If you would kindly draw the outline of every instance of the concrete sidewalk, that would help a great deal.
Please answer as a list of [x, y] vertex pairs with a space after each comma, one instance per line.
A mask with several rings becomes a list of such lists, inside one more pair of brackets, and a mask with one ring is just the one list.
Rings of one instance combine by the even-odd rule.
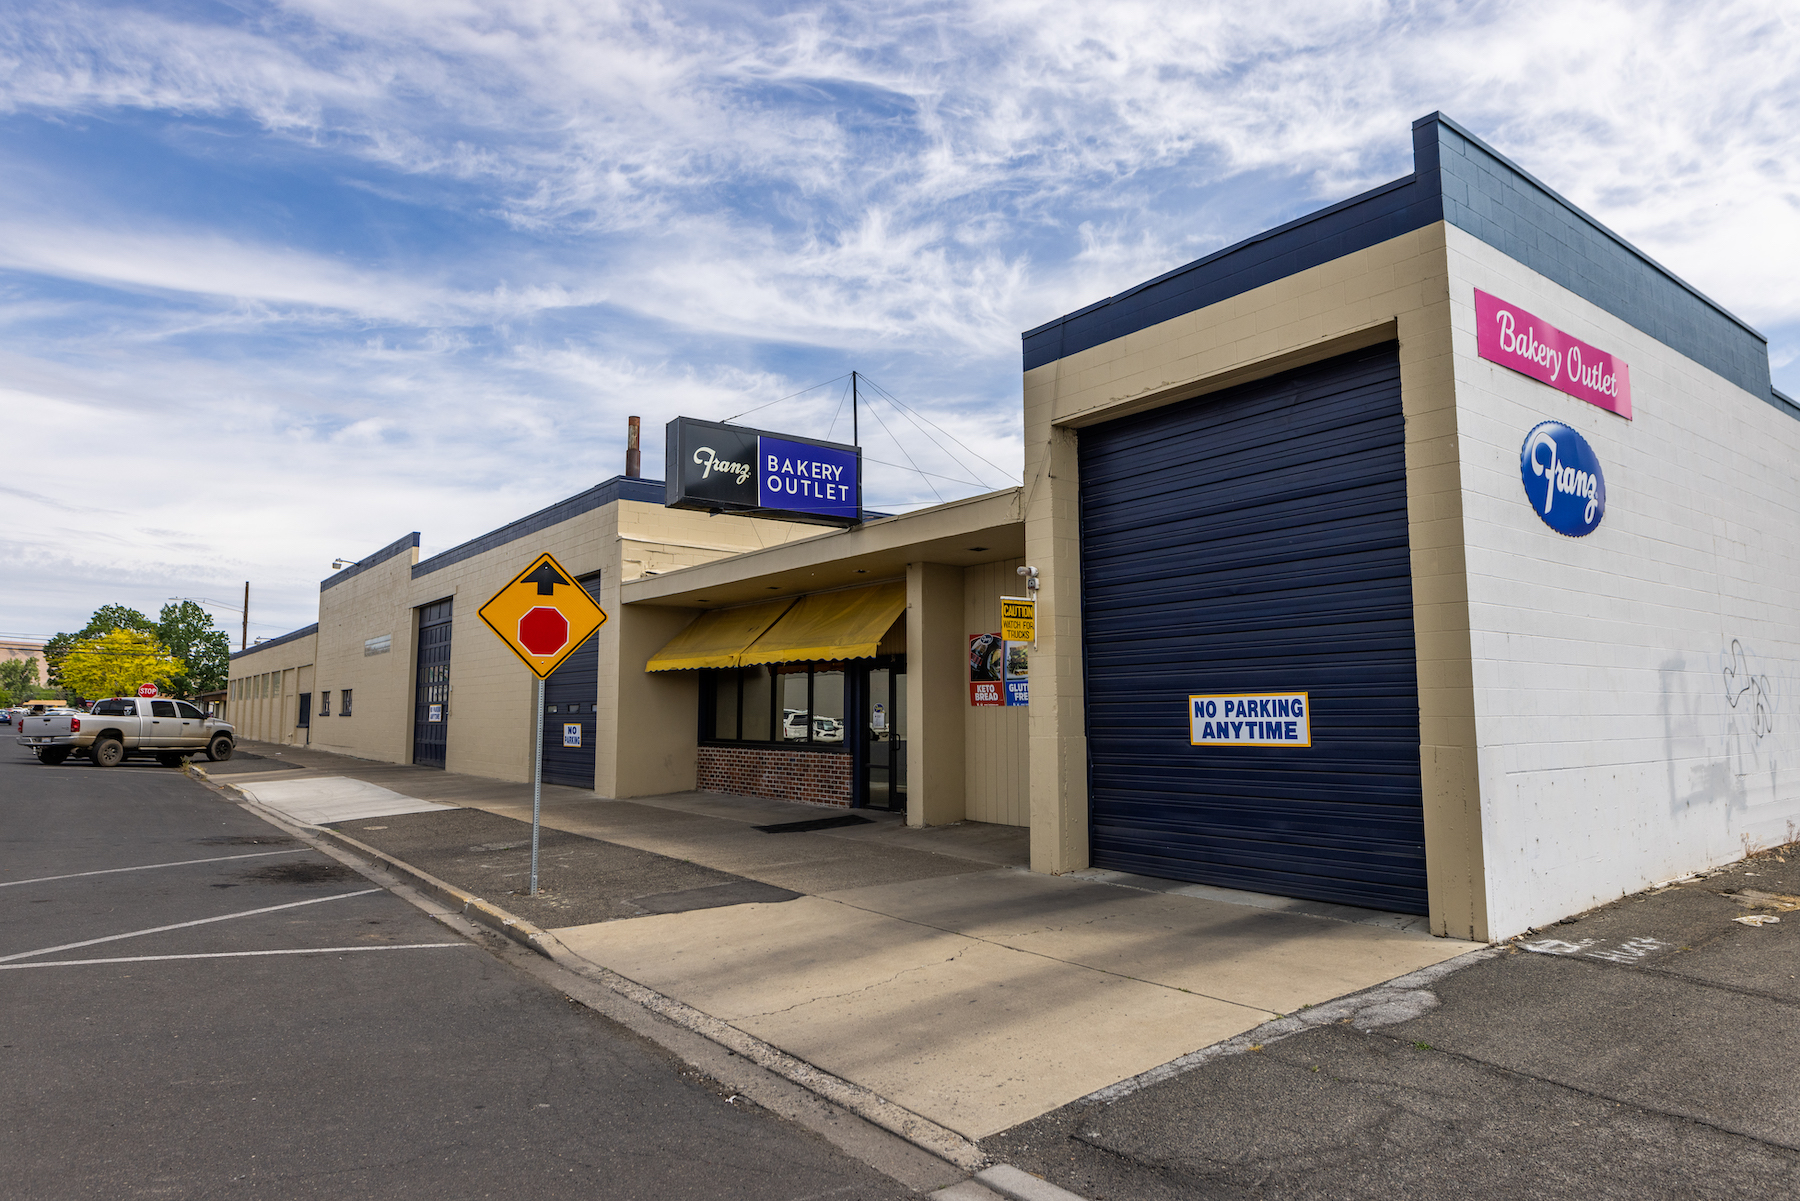
[[[1410, 918], [1095, 872], [1054, 878], [1028, 872], [1025, 830], [972, 824], [912, 830], [888, 814], [860, 813], [863, 823], [803, 832], [764, 832], [761, 827], [849, 814], [814, 806], [698, 793], [612, 802], [575, 789], [545, 788], [541, 896], [525, 897], [530, 786], [247, 742], [242, 757], [204, 769], [213, 780], [266, 796], [292, 814], [329, 811], [327, 801], [369, 784], [399, 797], [382, 816], [366, 809], [335, 823], [337, 830], [551, 931], [571, 952], [972, 1140], [984, 1139], [1279, 1017], [1468, 953], [1474, 944], [1430, 937]], [[411, 812], [419, 801], [462, 807]]]

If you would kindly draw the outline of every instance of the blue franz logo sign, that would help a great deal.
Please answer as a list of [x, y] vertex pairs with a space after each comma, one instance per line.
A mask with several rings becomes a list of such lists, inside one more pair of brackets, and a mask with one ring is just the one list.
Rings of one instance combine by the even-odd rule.
[[1521, 449], [1521, 476], [1525, 493], [1542, 521], [1558, 533], [1572, 537], [1583, 537], [1599, 527], [1604, 514], [1606, 497], [1603, 473], [1593, 449], [1579, 433], [1559, 422], [1545, 421], [1531, 429]]

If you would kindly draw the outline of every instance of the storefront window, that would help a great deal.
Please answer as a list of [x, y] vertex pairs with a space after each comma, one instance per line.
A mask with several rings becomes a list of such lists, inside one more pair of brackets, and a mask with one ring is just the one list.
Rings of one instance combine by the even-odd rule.
[[809, 668], [807, 664], [781, 664], [776, 666], [781, 707], [778, 740], [804, 742], [809, 740], [809, 721], [811, 709], [809, 695]]
[[707, 671], [702, 680], [702, 727], [706, 737], [716, 741], [799, 743], [849, 750], [848, 725], [852, 666], [840, 661], [805, 663], [789, 663]]
[[813, 742], [842, 744], [845, 740], [845, 672], [841, 663], [817, 664], [813, 673], [812, 700], [812, 738]]
[[772, 693], [772, 676], [768, 665], [757, 665], [739, 669], [741, 689], [741, 732], [733, 737], [746, 741], [771, 741], [774, 736]]

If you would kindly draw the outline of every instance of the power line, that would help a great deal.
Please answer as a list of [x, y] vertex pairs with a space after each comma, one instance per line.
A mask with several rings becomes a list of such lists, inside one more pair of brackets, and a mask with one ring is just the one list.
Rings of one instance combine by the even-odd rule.
[[725, 419], [728, 423], [760, 410], [826, 386], [839, 380], [847, 378], [849, 373], [845, 373], [799, 391], [755, 407]]
[[883, 429], [901, 450], [912, 466], [912, 470], [920, 474], [938, 499], [938, 503], [943, 503], [943, 497], [927, 475], [918, 468], [916, 463], [903, 443], [893, 434], [879, 414], [875, 406], [869, 405], [870, 412], [882, 426]]
[[[1003, 478], [1011, 479], [1011, 473], [978, 453], [920, 412], [919, 417], [970, 454], [1001, 473]], [[914, 411], [887, 389], [876, 381], [868, 380], [871, 384], [898, 407], [910, 413]], [[863, 378], [868, 379], [865, 373]]]

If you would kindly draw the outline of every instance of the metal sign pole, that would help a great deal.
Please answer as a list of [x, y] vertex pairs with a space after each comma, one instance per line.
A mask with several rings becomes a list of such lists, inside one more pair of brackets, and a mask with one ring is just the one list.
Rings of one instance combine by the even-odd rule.
[[535, 725], [536, 733], [534, 760], [530, 880], [529, 895], [536, 897], [538, 889], [539, 844], [545, 690], [544, 679], [538, 678], [536, 692], [537, 713]]

